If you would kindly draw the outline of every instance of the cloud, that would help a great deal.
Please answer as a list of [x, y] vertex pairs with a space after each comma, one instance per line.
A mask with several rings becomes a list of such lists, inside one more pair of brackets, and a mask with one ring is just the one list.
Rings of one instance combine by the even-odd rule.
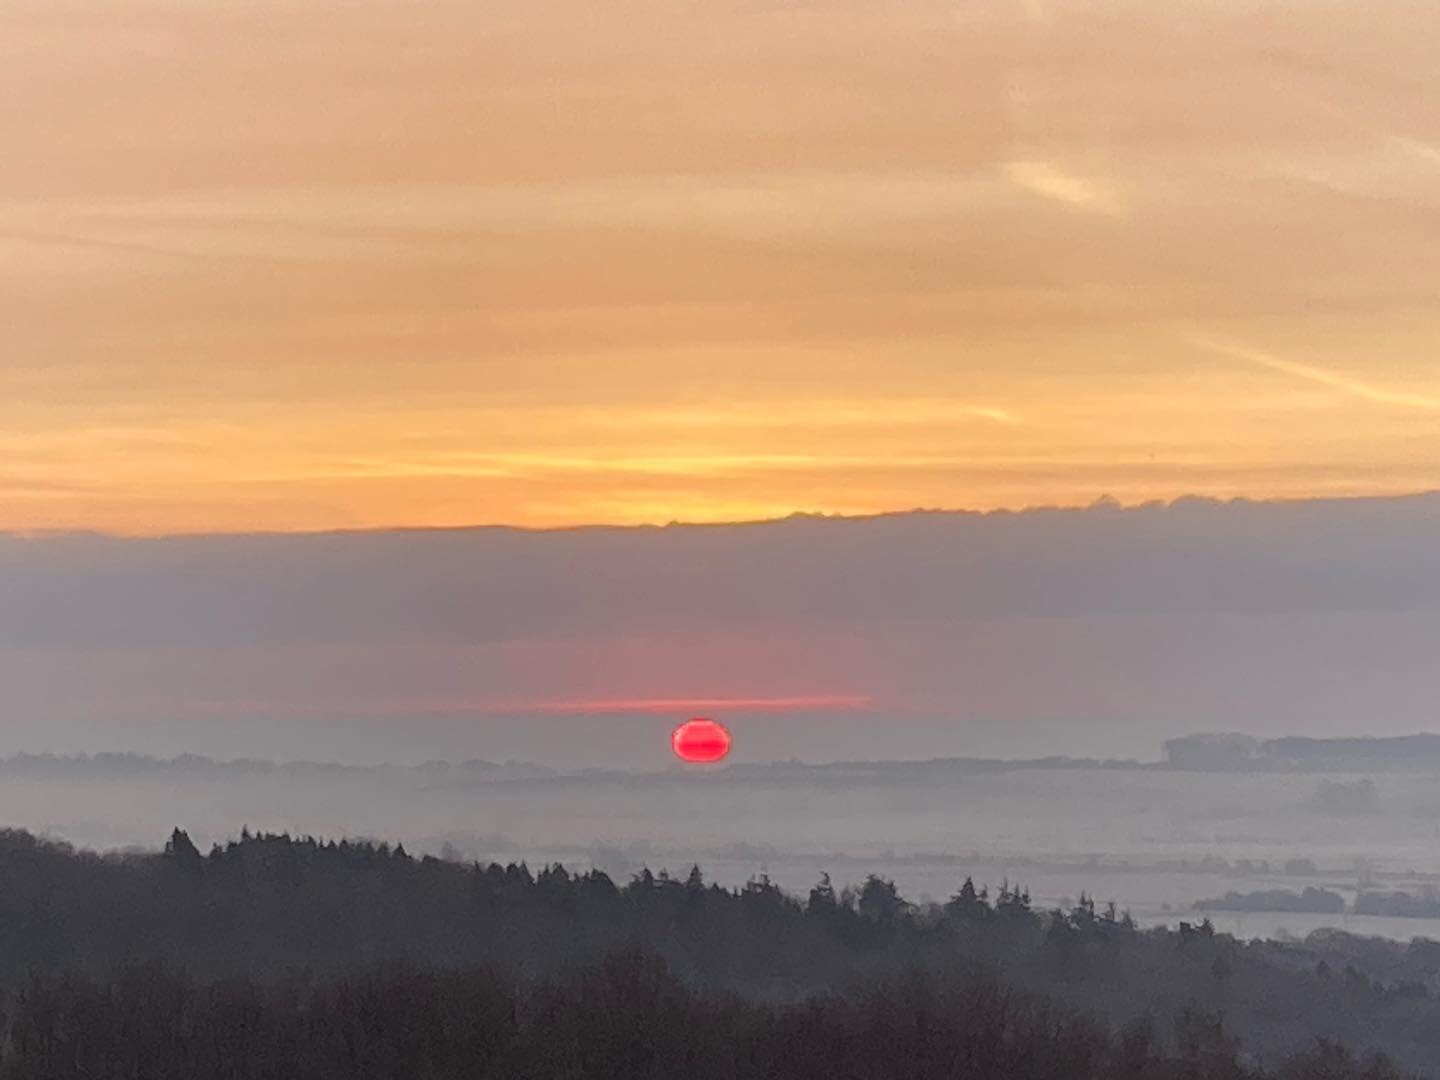
[[1019, 0], [1022, 11], [1027, 21], [1033, 26], [1046, 26], [1050, 21], [1049, 11], [1042, 0]]
[[1440, 398], [1378, 386], [1368, 382], [1308, 364], [1283, 358], [1255, 349], [1210, 339], [1196, 338], [1193, 343], [1210, 351], [1241, 360], [1306, 381], [1338, 390], [1352, 397], [1378, 404], [1440, 412]]
[[524, 531], [491, 529], [119, 540], [90, 535], [0, 540], [0, 678], [7, 708], [3, 750], [126, 748], [353, 759], [358, 734], [394, 761], [434, 755], [492, 756], [502, 727], [515, 756], [543, 758], [588, 731], [599, 762], [642, 751], [671, 717], [694, 711], [745, 714], [751, 733], [774, 732], [776, 757], [810, 753], [801, 734], [853, 722], [855, 756], [894, 757], [897, 735], [923, 755], [962, 752], [980, 730], [1049, 752], [1132, 753], [1224, 715], [1230, 725], [1262, 732], [1354, 730], [1357, 715], [1399, 731], [1430, 723], [1440, 680], [1432, 653], [1440, 623], [1440, 496], [1426, 498], [1255, 503], [1193, 500], [1141, 508], [982, 514], [901, 514], [862, 520], [800, 518], [745, 526]]
[[1066, 172], [1046, 161], [1026, 160], [1005, 163], [1004, 170], [1012, 183], [1024, 190], [1045, 199], [1057, 202], [1073, 208], [1116, 217], [1123, 215], [1123, 209], [1107, 186], [1092, 179], [1085, 179]]
[[729, 713], [781, 713], [849, 711], [871, 707], [872, 699], [862, 695], [812, 694], [780, 697], [744, 698], [740, 697], [634, 698], [552, 701], [495, 707], [496, 712], [526, 712], [564, 714], [649, 713], [673, 714], [700, 711], [711, 711]]
[[1406, 136], [1391, 136], [1392, 143], [1397, 149], [1410, 156], [1433, 167], [1440, 167], [1440, 147], [1433, 143]]

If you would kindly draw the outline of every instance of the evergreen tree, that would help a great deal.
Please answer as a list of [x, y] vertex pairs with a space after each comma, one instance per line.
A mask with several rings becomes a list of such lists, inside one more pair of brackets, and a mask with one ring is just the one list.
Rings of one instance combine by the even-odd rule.
[[203, 872], [205, 860], [187, 833], [178, 827], [173, 830], [164, 850], [165, 857], [170, 860], [183, 872], [197, 876]]

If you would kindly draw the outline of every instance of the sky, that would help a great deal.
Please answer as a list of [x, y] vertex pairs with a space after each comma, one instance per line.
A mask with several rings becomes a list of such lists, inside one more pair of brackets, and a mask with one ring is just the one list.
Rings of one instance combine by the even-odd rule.
[[0, 0], [0, 531], [89, 530], [130, 535], [505, 523], [526, 526], [757, 519], [804, 511], [853, 514], [921, 507], [988, 508], [1211, 496], [1289, 497], [1392, 494], [1436, 488], [1440, 420], [1440, 10], [1432, 1], [1000, 0], [784, 3], [757, 0], [394, 2]]

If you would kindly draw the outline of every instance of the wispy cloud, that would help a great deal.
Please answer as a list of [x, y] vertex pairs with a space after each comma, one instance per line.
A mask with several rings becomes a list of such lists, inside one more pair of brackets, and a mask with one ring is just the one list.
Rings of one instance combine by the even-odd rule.
[[522, 714], [567, 716], [645, 714], [669, 715], [705, 713], [798, 713], [859, 711], [873, 706], [871, 697], [852, 694], [803, 694], [782, 696], [705, 696], [582, 698], [557, 700], [498, 700], [475, 697], [392, 696], [357, 701], [347, 698], [331, 701], [299, 702], [287, 697], [242, 697], [174, 698], [133, 695], [119, 704], [138, 715], [234, 716], [327, 717], [340, 713], [348, 717], [389, 717], [398, 715], [435, 717], [492, 716]]
[[1064, 171], [1052, 163], [1040, 160], [1016, 160], [1004, 164], [1005, 173], [1013, 184], [1032, 194], [1082, 210], [1119, 217], [1124, 212], [1111, 190], [1095, 181], [1079, 177]]
[[57, 216], [81, 219], [89, 231], [84, 237], [21, 227], [11, 230], [18, 238], [55, 243], [120, 244], [137, 235], [164, 238], [163, 253], [187, 253], [190, 249], [247, 251], [259, 242], [265, 252], [303, 242], [302, 251], [326, 241], [373, 241], [400, 245], [427, 238], [452, 239], [458, 234], [558, 231], [599, 227], [659, 229], [682, 232], [760, 235], [834, 232], [838, 225], [883, 225], [972, 213], [985, 206], [989, 194], [983, 173], [928, 169], [903, 172], [875, 167], [853, 170], [768, 169], [706, 177], [683, 174], [619, 178], [575, 177], [557, 180], [478, 184], [400, 183], [323, 188], [256, 187], [243, 189], [73, 203], [0, 202], [0, 211], [26, 222]]
[[1391, 137], [1391, 144], [1406, 155], [1435, 167], [1440, 167], [1440, 147], [1433, 143], [1406, 136], [1397, 135]]
[[849, 711], [867, 708], [872, 700], [865, 696], [828, 694], [775, 697], [694, 697], [574, 700], [536, 703], [506, 707], [511, 711], [563, 714], [610, 713], [673, 713], [710, 711], [723, 712], [774, 712]]
[[1041, 0], [1020, 0], [1020, 5], [1027, 22], [1034, 26], [1043, 26], [1049, 22], [1049, 13]]
[[1376, 403], [1420, 409], [1440, 411], [1440, 398], [1380, 386], [1329, 370], [1232, 343], [1205, 338], [1192, 338], [1192, 343], [1210, 351], [1340, 391], [1354, 397]]

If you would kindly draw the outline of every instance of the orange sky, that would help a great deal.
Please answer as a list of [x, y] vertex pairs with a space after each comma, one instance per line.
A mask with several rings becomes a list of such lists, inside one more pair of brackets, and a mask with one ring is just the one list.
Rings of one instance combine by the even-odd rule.
[[782, 4], [717, 0], [402, 2], [0, 0], [0, 529], [87, 528], [136, 533], [502, 522], [534, 525], [751, 518], [812, 511], [1087, 503], [1108, 492], [1126, 503], [1187, 493], [1260, 496], [1413, 491], [1440, 486], [1440, 8], [1427, 0], [1370, 0], [1367, 4], [1073, 0]]

